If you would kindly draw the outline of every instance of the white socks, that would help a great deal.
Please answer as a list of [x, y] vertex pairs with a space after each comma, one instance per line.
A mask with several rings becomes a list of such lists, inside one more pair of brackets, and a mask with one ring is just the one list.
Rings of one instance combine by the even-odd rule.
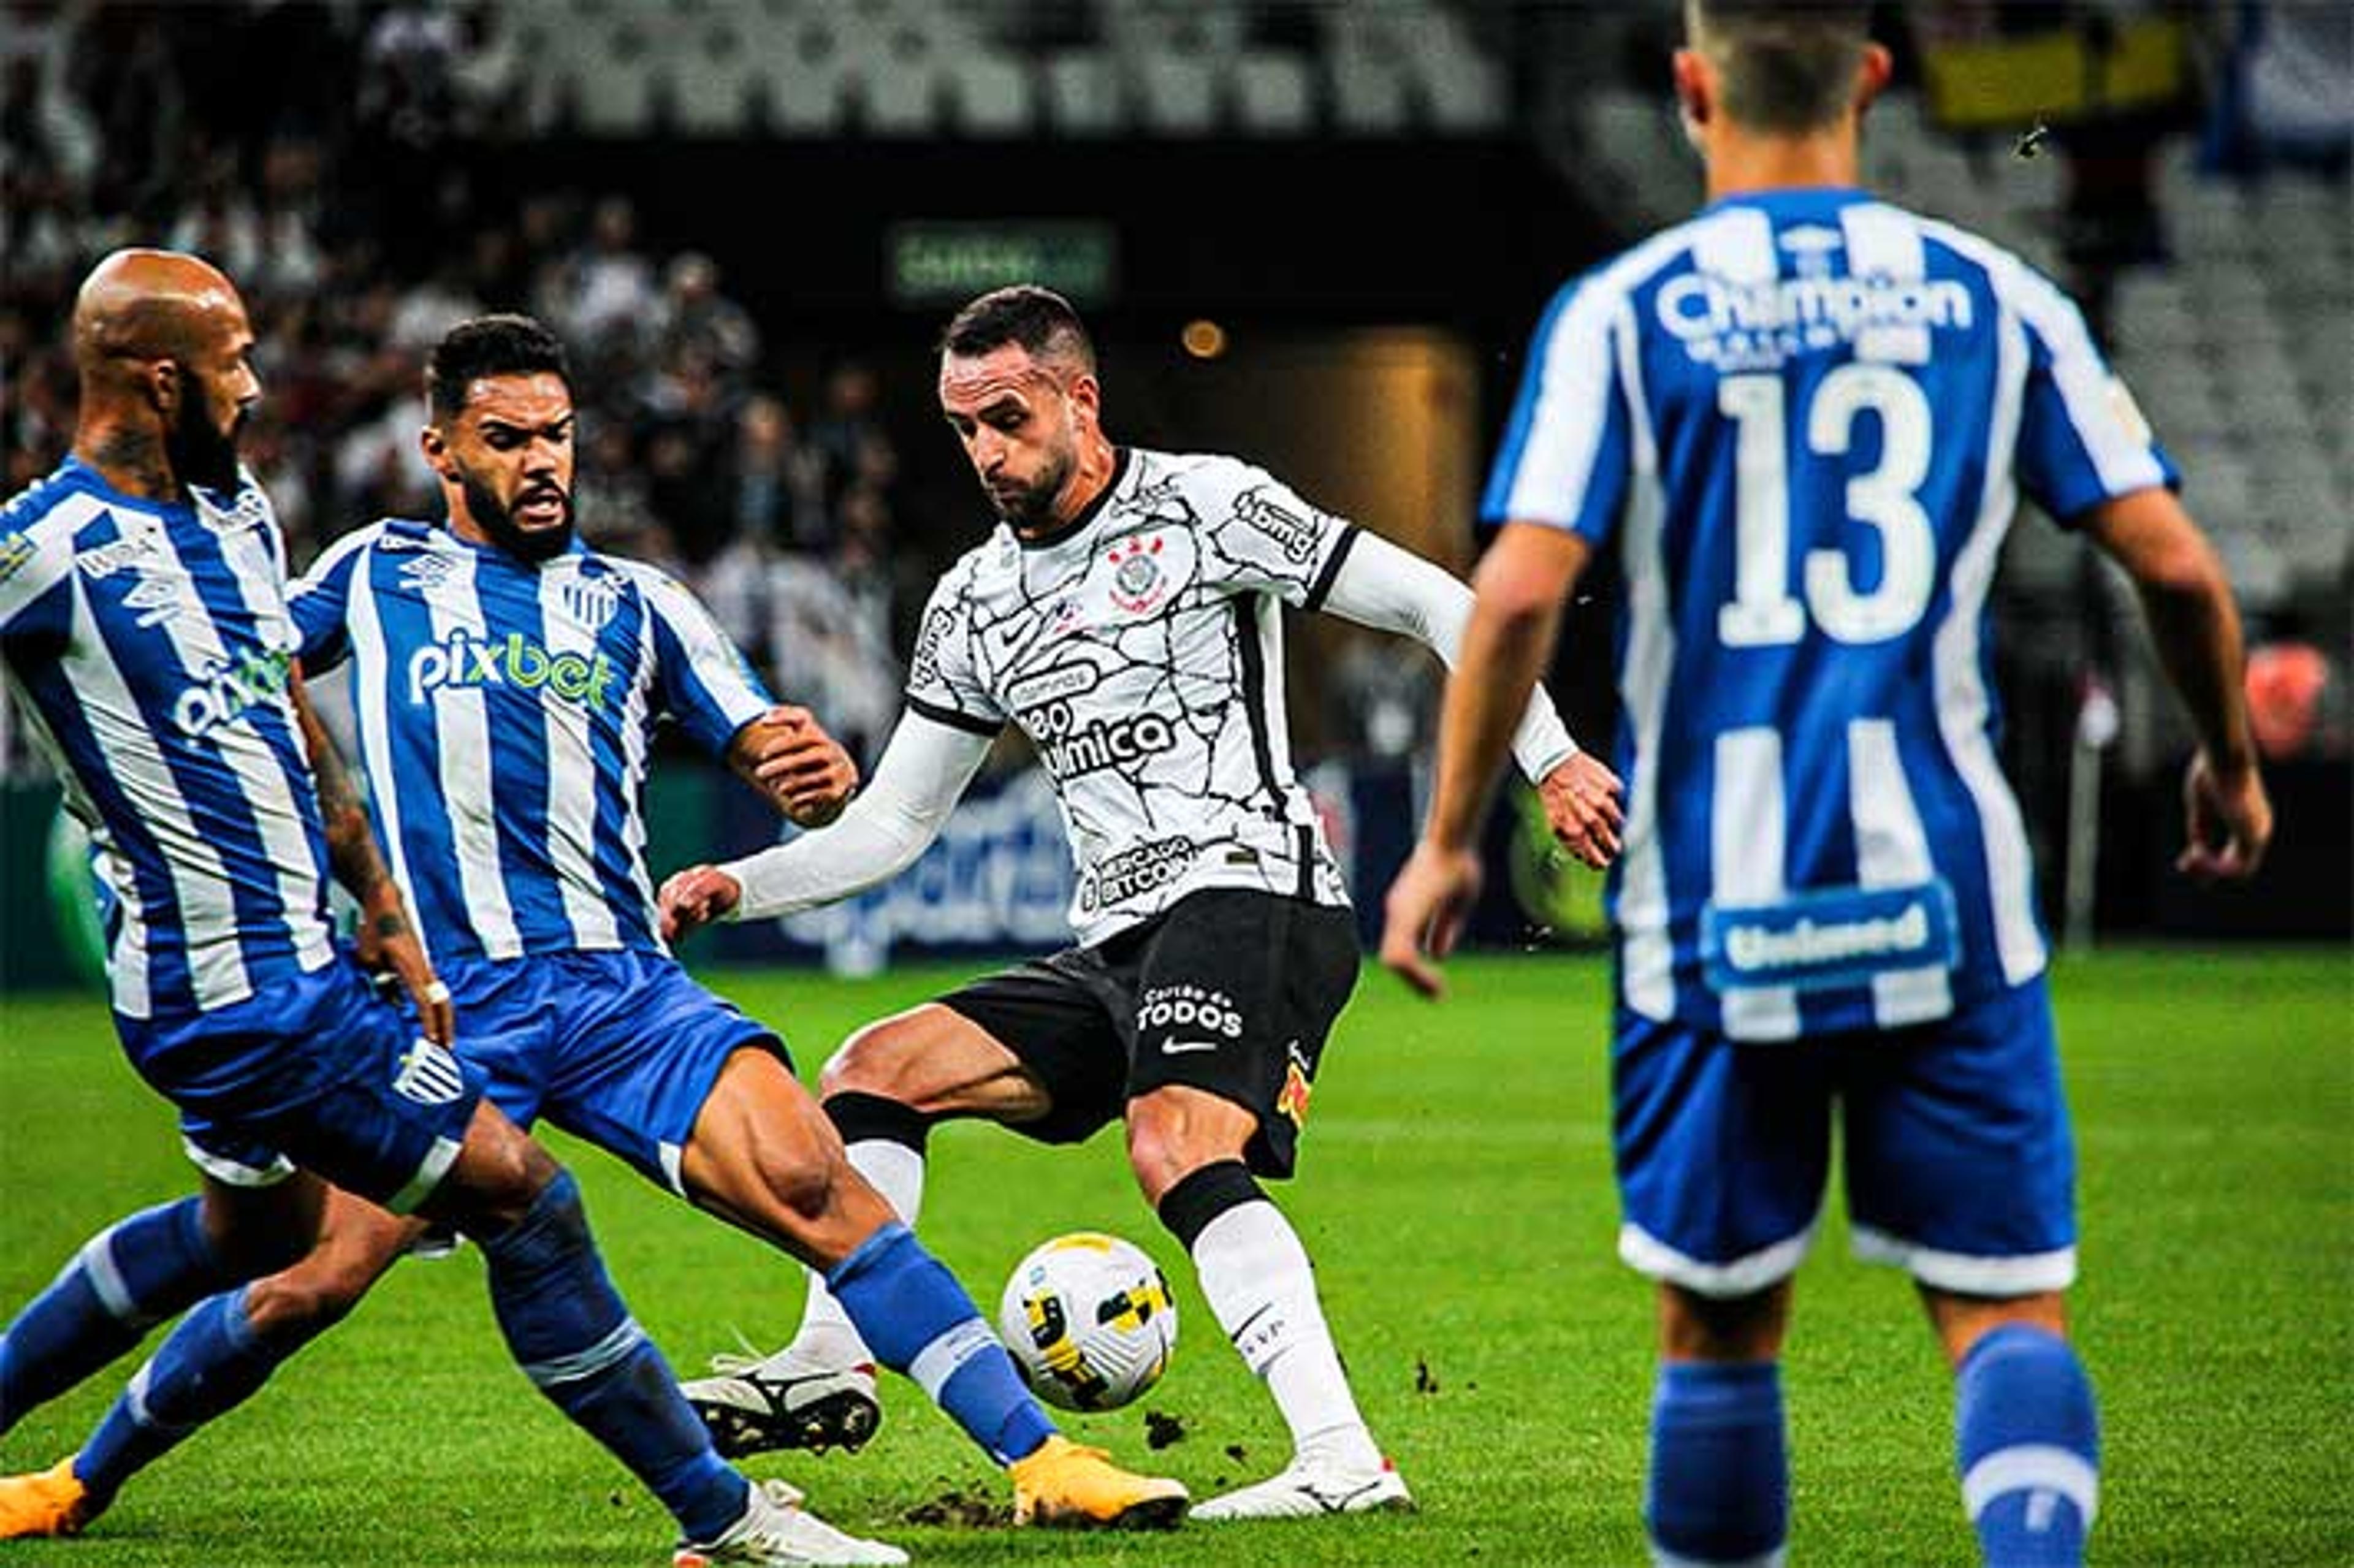
[[[887, 1139], [866, 1139], [846, 1146], [850, 1166], [873, 1185], [911, 1230], [916, 1224], [920, 1209], [926, 1173], [926, 1156], [902, 1143]], [[874, 1358], [819, 1272], [809, 1270], [809, 1289], [801, 1327], [788, 1348], [832, 1366], [871, 1362]]]
[[1203, 1228], [1191, 1248], [1200, 1286], [1218, 1320], [1252, 1372], [1266, 1383], [1290, 1430], [1296, 1452], [1313, 1452], [1352, 1467], [1378, 1467], [1383, 1460], [1354, 1402], [1318, 1300], [1310, 1262], [1288, 1221], [1271, 1202], [1259, 1199], [1225, 1211]]

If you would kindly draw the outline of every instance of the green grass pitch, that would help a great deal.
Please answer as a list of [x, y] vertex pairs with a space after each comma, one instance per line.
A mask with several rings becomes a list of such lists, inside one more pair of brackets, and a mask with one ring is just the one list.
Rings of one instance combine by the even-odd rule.
[[[903, 1381], [887, 1386], [885, 1428], [865, 1454], [753, 1461], [803, 1484], [826, 1516], [938, 1563], [1635, 1563], [1650, 1362], [1649, 1288], [1616, 1262], [1606, 1113], [1605, 965], [1588, 957], [1459, 961], [1453, 1001], [1434, 1010], [1369, 970], [1328, 1058], [1288, 1208], [1318, 1263], [1326, 1305], [1369, 1417], [1422, 1500], [1417, 1516], [1188, 1531], [1168, 1537], [1080, 1537], [910, 1522], [949, 1493], [1002, 1502], [1004, 1484]], [[2103, 1399], [2106, 1463], [2095, 1561], [2112, 1564], [2349, 1564], [2354, 1559], [2354, 1015], [2347, 953], [2116, 953], [2062, 964], [2054, 981], [2080, 1139], [2085, 1277], [2075, 1296], [2077, 1328]], [[502, 1357], [472, 1255], [399, 1267], [355, 1318], [291, 1365], [261, 1397], [152, 1470], [83, 1541], [0, 1544], [0, 1564], [643, 1564], [666, 1562], [669, 1523], [618, 1467], [539, 1401]], [[1904, 1282], [1849, 1260], [1836, 1204], [1799, 1282], [1797, 1330], [1786, 1369], [1795, 1473], [1793, 1560], [1811, 1564], [1974, 1562], [1951, 1471], [1948, 1382]], [[1166, 1382], [1129, 1410], [1069, 1423], [1082, 1437], [1182, 1477], [1200, 1495], [1270, 1469], [1286, 1457], [1278, 1419], [1220, 1338], [1177, 1249], [1134, 1195], [1113, 1138], [1056, 1151], [970, 1125], [938, 1135], [922, 1234], [992, 1311], [1007, 1268], [1036, 1240], [1079, 1226], [1128, 1234], [1161, 1258], [1179, 1295], [1182, 1341]], [[14, 1312], [102, 1222], [188, 1186], [167, 1113], [123, 1065], [95, 1001], [0, 1001], [0, 1311]], [[795, 1267], [559, 1136], [585, 1181], [597, 1230], [635, 1311], [683, 1368], [743, 1336], [763, 1347], [790, 1330], [802, 1290]], [[717, 972], [715, 983], [792, 1039], [806, 1075], [851, 1027], [931, 994], [958, 973], [908, 969], [855, 984], [790, 973]], [[38, 1468], [74, 1446], [134, 1361], [30, 1417], [0, 1443], [0, 1466]], [[1183, 1438], [1149, 1454], [1145, 1411], [1176, 1418]]]

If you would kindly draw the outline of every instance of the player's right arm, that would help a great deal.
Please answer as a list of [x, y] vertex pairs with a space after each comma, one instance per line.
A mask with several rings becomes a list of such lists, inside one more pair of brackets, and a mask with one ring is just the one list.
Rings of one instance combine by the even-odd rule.
[[2154, 485], [2099, 504], [2083, 518], [2083, 529], [2135, 582], [2162, 665], [2187, 709], [2200, 743], [2184, 784], [2188, 842], [2177, 867], [2202, 879], [2246, 877], [2261, 863], [2273, 830], [2272, 810], [2261, 778], [2247, 711], [2243, 631], [2224, 568], [2208, 539], [2171, 491]]
[[774, 917], [836, 901], [887, 880], [915, 862], [929, 845], [991, 749], [991, 737], [936, 720], [912, 709], [903, 715], [869, 782], [832, 825], [726, 864], [694, 866], [666, 880], [660, 897], [664, 938], [673, 940], [716, 919], [745, 920]]
[[367, 811], [339, 752], [310, 703], [298, 669], [289, 673], [289, 696], [297, 715], [314, 778], [331, 866], [337, 880], [357, 902], [356, 953], [364, 968], [393, 974], [411, 998], [426, 1038], [447, 1046], [455, 1035], [450, 989], [436, 976], [396, 881], [386, 868]]

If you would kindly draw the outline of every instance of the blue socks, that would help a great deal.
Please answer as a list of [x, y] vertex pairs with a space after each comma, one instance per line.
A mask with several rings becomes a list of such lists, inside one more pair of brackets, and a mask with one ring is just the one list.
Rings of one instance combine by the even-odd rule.
[[718, 1457], [661, 1355], [619, 1298], [590, 1237], [575, 1179], [560, 1171], [521, 1220], [497, 1235], [476, 1236], [486, 1256], [493, 1310], [516, 1361], [542, 1393], [624, 1463], [672, 1510], [688, 1542], [712, 1542], [739, 1520], [748, 1504], [748, 1483]]
[[863, 1340], [884, 1364], [908, 1376], [1001, 1465], [1029, 1456], [1056, 1429], [1021, 1381], [1010, 1358], [956, 1278], [923, 1248], [905, 1224], [895, 1222], [883, 1225], [828, 1275], [826, 1282]]
[[1770, 1564], [1778, 1563], [1787, 1531], [1788, 1489], [1783, 1410], [1777, 1363], [1669, 1362], [1660, 1367], [1654, 1393], [1649, 1481], [1645, 1510], [1656, 1562], [1666, 1564]]
[[2091, 1384], [2068, 1342], [2042, 1329], [2013, 1322], [1984, 1335], [1966, 1356], [1957, 1372], [1956, 1418], [1958, 1465], [1967, 1510], [1978, 1533], [1985, 1562], [1993, 1568], [2038, 1568], [2079, 1564], [2098, 1502], [2098, 1426]]
[[310, 1333], [269, 1340], [256, 1337], [246, 1313], [247, 1289], [241, 1288], [207, 1299], [186, 1316], [133, 1379], [75, 1459], [74, 1471], [101, 1507], [110, 1501], [124, 1482], [201, 1425], [236, 1406], [260, 1389], [276, 1367], [309, 1340]]
[[0, 1335], [0, 1433], [6, 1433], [27, 1411], [69, 1389], [136, 1345], [149, 1327], [230, 1284], [202, 1227], [202, 1199], [194, 1196], [133, 1214], [88, 1242], [53, 1281]]

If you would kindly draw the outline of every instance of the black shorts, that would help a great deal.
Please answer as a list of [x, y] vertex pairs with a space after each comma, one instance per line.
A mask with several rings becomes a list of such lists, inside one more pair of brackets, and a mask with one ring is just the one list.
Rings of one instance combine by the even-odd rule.
[[1214, 1094], [1254, 1113], [1258, 1125], [1244, 1153], [1254, 1172], [1288, 1178], [1328, 1033], [1352, 991], [1361, 959], [1352, 912], [1250, 890], [1213, 888], [1192, 893], [1161, 916], [1094, 947], [1071, 948], [990, 976], [939, 999], [1012, 1051], [1045, 1087], [1053, 1104], [1044, 1118], [1010, 1127], [1042, 1142], [1076, 1144], [1124, 1116], [1128, 1100], [1165, 1086], [1182, 1085]]

